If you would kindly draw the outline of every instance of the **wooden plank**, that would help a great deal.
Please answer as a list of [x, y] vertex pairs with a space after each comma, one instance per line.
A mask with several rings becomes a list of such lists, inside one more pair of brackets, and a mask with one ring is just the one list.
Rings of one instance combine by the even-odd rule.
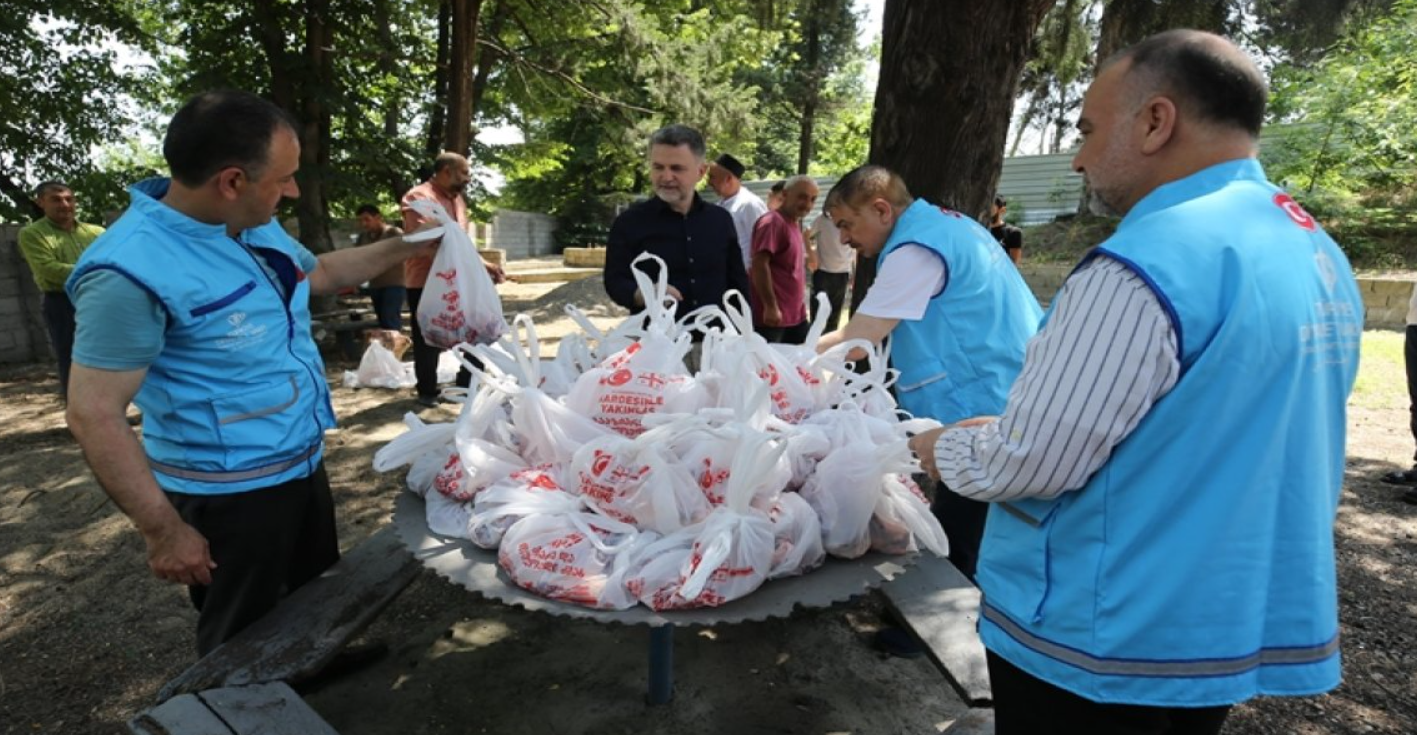
[[388, 525], [353, 549], [326, 573], [297, 590], [275, 608], [236, 637], [227, 641], [163, 687], [159, 695], [159, 702], [181, 694], [216, 688], [281, 681], [296, 683], [312, 677], [328, 664], [345, 644], [367, 626], [422, 570]]
[[965, 715], [954, 722], [940, 733], [942, 735], [994, 735], [995, 731], [994, 713], [993, 709], [970, 709]]
[[129, 730], [136, 735], [232, 735], [232, 731], [196, 694], [185, 694], [168, 700], [162, 704], [138, 716], [129, 722]]
[[339, 734], [312, 709], [286, 683], [276, 683], [208, 690], [198, 695], [237, 735], [336, 735]]
[[175, 697], [130, 722], [130, 730], [137, 735], [337, 735], [336, 731], [324, 721], [286, 683], [276, 683], [217, 689]]
[[881, 588], [890, 606], [925, 645], [928, 654], [970, 706], [980, 706], [992, 701], [984, 648], [977, 632], [980, 597], [978, 589], [946, 559], [922, 552], [921, 557], [902, 575]]

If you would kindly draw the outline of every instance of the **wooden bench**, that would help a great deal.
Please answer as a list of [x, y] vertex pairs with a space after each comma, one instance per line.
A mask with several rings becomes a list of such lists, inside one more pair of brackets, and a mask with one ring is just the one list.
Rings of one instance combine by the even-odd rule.
[[312, 315], [311, 331], [316, 343], [324, 342], [328, 334], [332, 333], [336, 347], [345, 358], [357, 361], [362, 356], [364, 344], [358, 337], [364, 330], [380, 328], [377, 317], [372, 309], [361, 307], [339, 309]]
[[[346, 643], [366, 627], [421, 572], [421, 565], [408, 553], [392, 528], [386, 526], [350, 551], [320, 577], [303, 586], [283, 600], [274, 610], [204, 657], [164, 686], [158, 695], [159, 706], [130, 721], [130, 730], [139, 734], [196, 735], [242, 733], [246, 730], [210, 730], [197, 715], [203, 709], [214, 711], [216, 702], [250, 710], [252, 717], [268, 710], [272, 729], [251, 732], [335, 732], [327, 726], [325, 730], [288, 730], [275, 727], [278, 718], [296, 717], [303, 704], [286, 686], [311, 679], [333, 660]], [[170, 728], [160, 717], [183, 717], [192, 724], [186, 729]], [[254, 704], [267, 702], [265, 711]], [[167, 729], [154, 729], [156, 723]]]
[[993, 711], [989, 709], [992, 699], [984, 647], [977, 631], [980, 597], [978, 588], [946, 559], [922, 552], [921, 557], [905, 573], [880, 588], [889, 606], [920, 641], [930, 659], [944, 674], [966, 704], [974, 709], [944, 732], [960, 735], [983, 735], [993, 733]]

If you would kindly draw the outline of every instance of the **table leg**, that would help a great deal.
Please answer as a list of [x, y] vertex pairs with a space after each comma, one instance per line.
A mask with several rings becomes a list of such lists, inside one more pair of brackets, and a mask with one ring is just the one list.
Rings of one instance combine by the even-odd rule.
[[649, 662], [649, 684], [647, 700], [650, 705], [667, 704], [673, 697], [673, 640], [674, 626], [669, 624], [658, 626], [651, 626], [650, 631]]

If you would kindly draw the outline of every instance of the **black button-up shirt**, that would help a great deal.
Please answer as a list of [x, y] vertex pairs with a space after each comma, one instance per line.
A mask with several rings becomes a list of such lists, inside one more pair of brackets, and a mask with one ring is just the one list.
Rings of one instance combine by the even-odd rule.
[[[604, 279], [607, 294], [618, 304], [636, 312], [640, 307], [633, 302], [637, 286], [630, 265], [641, 253], [648, 252], [664, 260], [668, 269], [668, 282], [684, 296], [675, 313], [678, 319], [702, 305], [720, 305], [727, 290], [736, 289], [747, 295], [749, 286], [732, 218], [726, 209], [706, 203], [696, 192], [689, 212], [682, 216], [656, 196], [633, 205], [616, 218], [609, 232]], [[653, 278], [657, 276], [657, 265], [645, 262], [641, 267]]]

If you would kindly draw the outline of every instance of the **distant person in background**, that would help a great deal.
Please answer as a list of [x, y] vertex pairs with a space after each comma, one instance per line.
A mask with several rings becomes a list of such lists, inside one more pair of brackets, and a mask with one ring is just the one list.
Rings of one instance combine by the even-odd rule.
[[784, 190], [786, 184], [786, 180], [780, 180], [771, 186], [766, 204], [768, 211], [775, 211], [783, 204]]
[[[402, 329], [401, 313], [406, 295], [403, 263], [399, 263], [368, 281], [370, 298], [381, 329], [398, 331]], [[355, 242], [356, 247], [403, 235], [403, 230], [385, 222], [379, 209], [374, 204], [364, 204], [355, 211], [360, 230]]]
[[[1417, 285], [1415, 283], [1407, 314], [1404, 350], [1404, 358], [1408, 392], [1410, 401], [1410, 429], [1417, 442]], [[1414, 465], [1408, 469], [1389, 472], [1381, 478], [1384, 483], [1407, 486], [1417, 486], [1417, 455], [1414, 455]], [[1417, 504], [1417, 489], [1410, 489], [1402, 494], [1401, 499], [1409, 503]]]
[[809, 176], [795, 176], [785, 182], [782, 204], [775, 210], [763, 216], [754, 227], [750, 276], [755, 328], [767, 341], [791, 344], [804, 343], [808, 330], [806, 299], [806, 250], [801, 220], [813, 210], [820, 189]]
[[1008, 203], [1006, 198], [1001, 195], [995, 195], [991, 209], [989, 231], [1004, 249], [1016, 266], [1021, 261], [1022, 243], [1022, 230], [1006, 223], [1005, 219]]
[[71, 188], [59, 181], [45, 181], [36, 187], [36, 202], [44, 216], [19, 231], [18, 242], [20, 251], [29, 266], [36, 284], [42, 294], [42, 313], [57, 361], [60, 399], [66, 402], [75, 329], [75, 310], [65, 290], [65, 283], [82, 253], [105, 230], [101, 226], [77, 222], [75, 196]]
[[840, 233], [829, 217], [824, 213], [814, 220], [808, 231], [809, 266], [814, 262], [816, 267], [812, 272], [812, 284], [810, 304], [812, 323], [816, 322], [820, 308], [817, 297], [821, 293], [828, 294], [829, 316], [825, 327], [826, 331], [833, 331], [838, 328], [845, 297], [856, 256], [852, 248], [843, 242]]
[[[435, 158], [432, 177], [409, 190], [402, 199], [403, 231], [414, 232], [425, 219], [410, 207], [411, 202], [422, 199], [437, 202], [466, 231], [468, 223], [467, 209], [463, 194], [470, 181], [470, 164], [464, 156], [451, 152], [444, 152]], [[435, 255], [427, 254], [408, 258], [404, 264], [404, 280], [408, 304], [412, 320], [411, 336], [413, 344], [417, 400], [420, 405], [427, 407], [437, 406], [438, 400], [437, 363], [443, 349], [425, 343], [417, 319], [417, 310]], [[494, 283], [503, 283], [506, 279], [502, 268], [483, 262]], [[455, 384], [466, 388], [470, 383], [470, 373], [464, 368], [459, 371]]]
[[750, 265], [750, 252], [753, 227], [759, 218], [768, 212], [768, 208], [761, 198], [743, 186], [741, 180], [745, 170], [745, 166], [729, 153], [723, 153], [709, 166], [708, 184], [720, 198], [718, 204], [731, 213], [746, 270]]

